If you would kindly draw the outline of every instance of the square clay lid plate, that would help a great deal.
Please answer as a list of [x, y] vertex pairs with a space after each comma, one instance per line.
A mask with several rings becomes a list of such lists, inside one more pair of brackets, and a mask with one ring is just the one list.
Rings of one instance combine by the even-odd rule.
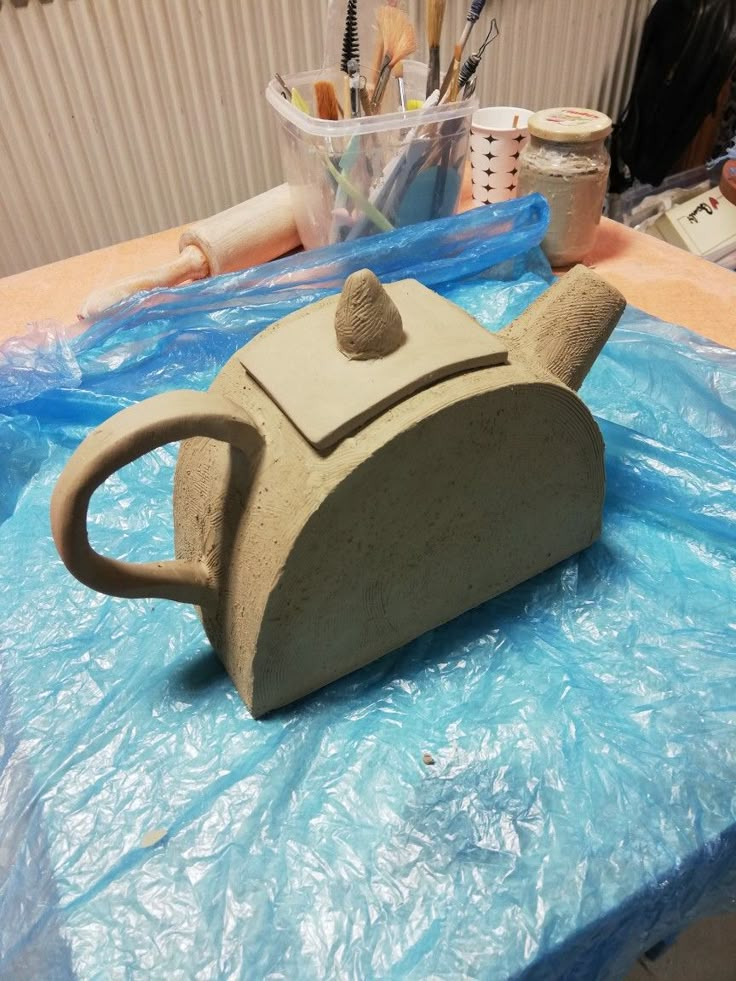
[[413, 280], [404, 280], [384, 287], [401, 313], [405, 338], [404, 344], [385, 358], [365, 361], [349, 360], [337, 347], [334, 322], [339, 296], [329, 297], [272, 325], [243, 348], [239, 358], [245, 369], [272, 398], [303, 436], [317, 449], [326, 450], [405, 397], [445, 377], [467, 370], [503, 364], [507, 359], [507, 349], [498, 337], [486, 331], [470, 314]]

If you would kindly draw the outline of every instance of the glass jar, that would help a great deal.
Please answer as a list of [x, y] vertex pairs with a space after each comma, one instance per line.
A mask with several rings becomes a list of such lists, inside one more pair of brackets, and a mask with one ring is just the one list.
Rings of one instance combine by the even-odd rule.
[[591, 250], [594, 244], [603, 209], [610, 167], [610, 158], [604, 141], [611, 131], [613, 121], [604, 114], [593, 110], [578, 108], [559, 108], [536, 113], [528, 121], [530, 138], [519, 159], [518, 196], [535, 192], [541, 193], [548, 201], [550, 208], [550, 225], [542, 246], [552, 266], [566, 266], [582, 260]]

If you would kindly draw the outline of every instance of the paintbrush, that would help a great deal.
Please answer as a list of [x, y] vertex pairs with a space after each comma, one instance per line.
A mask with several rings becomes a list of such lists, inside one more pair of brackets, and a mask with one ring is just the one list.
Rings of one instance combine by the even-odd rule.
[[315, 115], [319, 118], [325, 120], [337, 121], [340, 116], [340, 107], [335, 88], [332, 82], [321, 80], [314, 83], [315, 109]]
[[434, 90], [440, 88], [440, 71], [439, 48], [445, 10], [446, 0], [427, 0], [427, 38], [429, 51], [426, 96], [429, 97]]
[[417, 46], [415, 30], [405, 13], [397, 7], [383, 6], [377, 13], [377, 20], [384, 52], [383, 59], [371, 102], [371, 106], [374, 113], [380, 107], [389, 78], [396, 64], [414, 52]]
[[452, 62], [445, 75], [440, 90], [441, 101], [452, 87], [457, 98], [457, 81], [463, 52], [475, 24], [478, 20], [487, 0], [472, 0], [466, 19], [466, 23], [460, 37], [455, 45]]

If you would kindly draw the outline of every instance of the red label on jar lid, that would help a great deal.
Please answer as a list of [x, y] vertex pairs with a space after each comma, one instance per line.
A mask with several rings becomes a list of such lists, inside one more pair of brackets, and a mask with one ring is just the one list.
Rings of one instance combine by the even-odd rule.
[[530, 134], [535, 137], [556, 142], [565, 142], [580, 143], [601, 140], [609, 135], [612, 125], [611, 117], [592, 109], [581, 107], [558, 107], [534, 113], [529, 120], [528, 126]]

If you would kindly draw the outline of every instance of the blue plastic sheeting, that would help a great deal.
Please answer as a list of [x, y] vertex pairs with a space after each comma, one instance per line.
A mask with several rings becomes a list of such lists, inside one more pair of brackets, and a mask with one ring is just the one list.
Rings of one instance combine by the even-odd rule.
[[[0, 977], [113, 977], [290, 978], [616, 977], [641, 952], [699, 914], [726, 908], [736, 886], [736, 649], [736, 489], [736, 354], [629, 309], [582, 390], [605, 430], [609, 484], [602, 539], [587, 551], [286, 710], [254, 723], [208, 646], [193, 609], [162, 601], [122, 601], [91, 593], [65, 573], [49, 537], [48, 502], [53, 484], [73, 448], [91, 426], [137, 397], [177, 385], [205, 386], [229, 353], [277, 317], [339, 286], [332, 252], [293, 258], [259, 270], [128, 302], [78, 340], [8, 345], [0, 371], [3, 516], [0, 532], [0, 726]], [[471, 310], [491, 330], [503, 325], [546, 287], [550, 273], [536, 248], [547, 219], [538, 203], [524, 201], [445, 222], [441, 237], [422, 226], [358, 243], [339, 260], [341, 269], [367, 264], [382, 276], [415, 275]], [[93, 500], [90, 537], [104, 553], [140, 560], [164, 558], [172, 552], [171, 484], [176, 453], [164, 447], [111, 478]], [[510, 224], [509, 239], [491, 234]]]

